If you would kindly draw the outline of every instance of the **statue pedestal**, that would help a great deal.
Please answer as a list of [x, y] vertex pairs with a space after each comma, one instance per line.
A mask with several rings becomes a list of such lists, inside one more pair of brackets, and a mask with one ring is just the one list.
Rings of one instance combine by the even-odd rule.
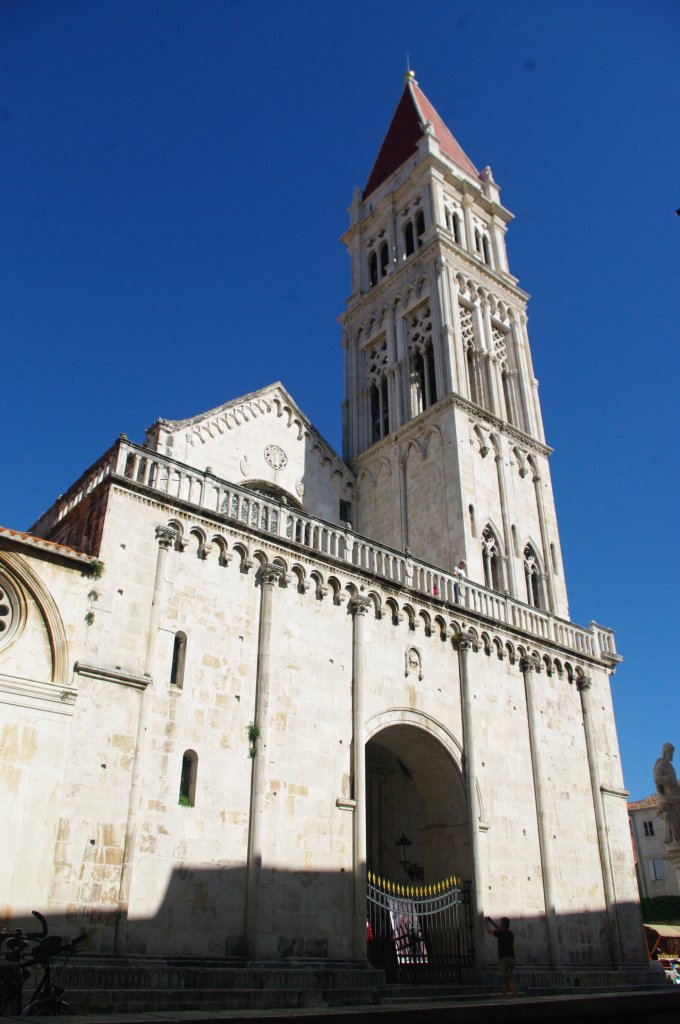
[[675, 842], [671, 843], [666, 843], [665, 848], [666, 854], [664, 859], [668, 860], [674, 868], [679, 888], [680, 886], [680, 842]]

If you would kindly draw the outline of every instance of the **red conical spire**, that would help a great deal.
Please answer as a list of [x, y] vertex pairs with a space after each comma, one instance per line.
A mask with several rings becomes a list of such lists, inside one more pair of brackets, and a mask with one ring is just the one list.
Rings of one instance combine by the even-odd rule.
[[427, 122], [431, 124], [442, 151], [465, 171], [475, 177], [479, 177], [479, 173], [457, 142], [440, 116], [419, 87], [413, 72], [407, 71], [404, 89], [368, 179], [363, 195], [364, 200], [416, 151], [418, 143], [422, 136]]

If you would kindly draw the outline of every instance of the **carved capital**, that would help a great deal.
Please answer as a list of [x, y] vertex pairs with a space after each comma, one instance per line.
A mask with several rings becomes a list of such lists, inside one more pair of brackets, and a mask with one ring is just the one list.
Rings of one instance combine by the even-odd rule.
[[540, 663], [537, 658], [532, 656], [520, 658], [519, 666], [522, 673], [531, 672], [540, 672]]
[[284, 567], [275, 563], [268, 562], [261, 570], [261, 577], [263, 584], [271, 586], [277, 586], [284, 580], [286, 575]]
[[473, 637], [468, 634], [462, 633], [457, 633], [452, 636], [452, 642], [455, 648], [458, 650], [466, 653], [471, 650], [475, 651], [479, 648]]
[[349, 607], [353, 615], [357, 615], [362, 616], [366, 615], [372, 604], [371, 600], [369, 598], [362, 595], [355, 595], [351, 598]]
[[591, 688], [592, 682], [592, 678], [589, 676], [581, 676], [576, 681], [576, 685], [579, 692], [583, 691], [587, 691]]
[[175, 545], [178, 539], [178, 534], [176, 530], [168, 526], [157, 526], [155, 529], [155, 537], [158, 543], [159, 547], [166, 550]]

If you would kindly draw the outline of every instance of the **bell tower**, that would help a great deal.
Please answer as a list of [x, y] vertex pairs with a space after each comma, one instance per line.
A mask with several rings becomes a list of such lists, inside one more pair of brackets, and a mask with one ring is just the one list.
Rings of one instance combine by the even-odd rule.
[[357, 473], [356, 529], [375, 540], [450, 571], [464, 559], [470, 579], [566, 618], [568, 610], [559, 539], [541, 413], [526, 327], [527, 296], [509, 270], [504, 236], [513, 215], [503, 206], [490, 168], [477, 170], [409, 72], [398, 104], [364, 189], [355, 191], [344, 241], [350, 254], [352, 287], [342, 322], [345, 374], [343, 413], [343, 455]]

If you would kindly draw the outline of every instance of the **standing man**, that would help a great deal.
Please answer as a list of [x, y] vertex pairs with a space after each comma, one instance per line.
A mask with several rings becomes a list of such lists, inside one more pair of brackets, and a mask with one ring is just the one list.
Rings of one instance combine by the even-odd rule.
[[485, 917], [485, 931], [497, 939], [501, 982], [501, 993], [503, 997], [519, 995], [513, 976], [515, 962], [514, 949], [514, 935], [510, 928], [510, 920], [506, 917], [501, 918], [499, 926], [489, 917]]

